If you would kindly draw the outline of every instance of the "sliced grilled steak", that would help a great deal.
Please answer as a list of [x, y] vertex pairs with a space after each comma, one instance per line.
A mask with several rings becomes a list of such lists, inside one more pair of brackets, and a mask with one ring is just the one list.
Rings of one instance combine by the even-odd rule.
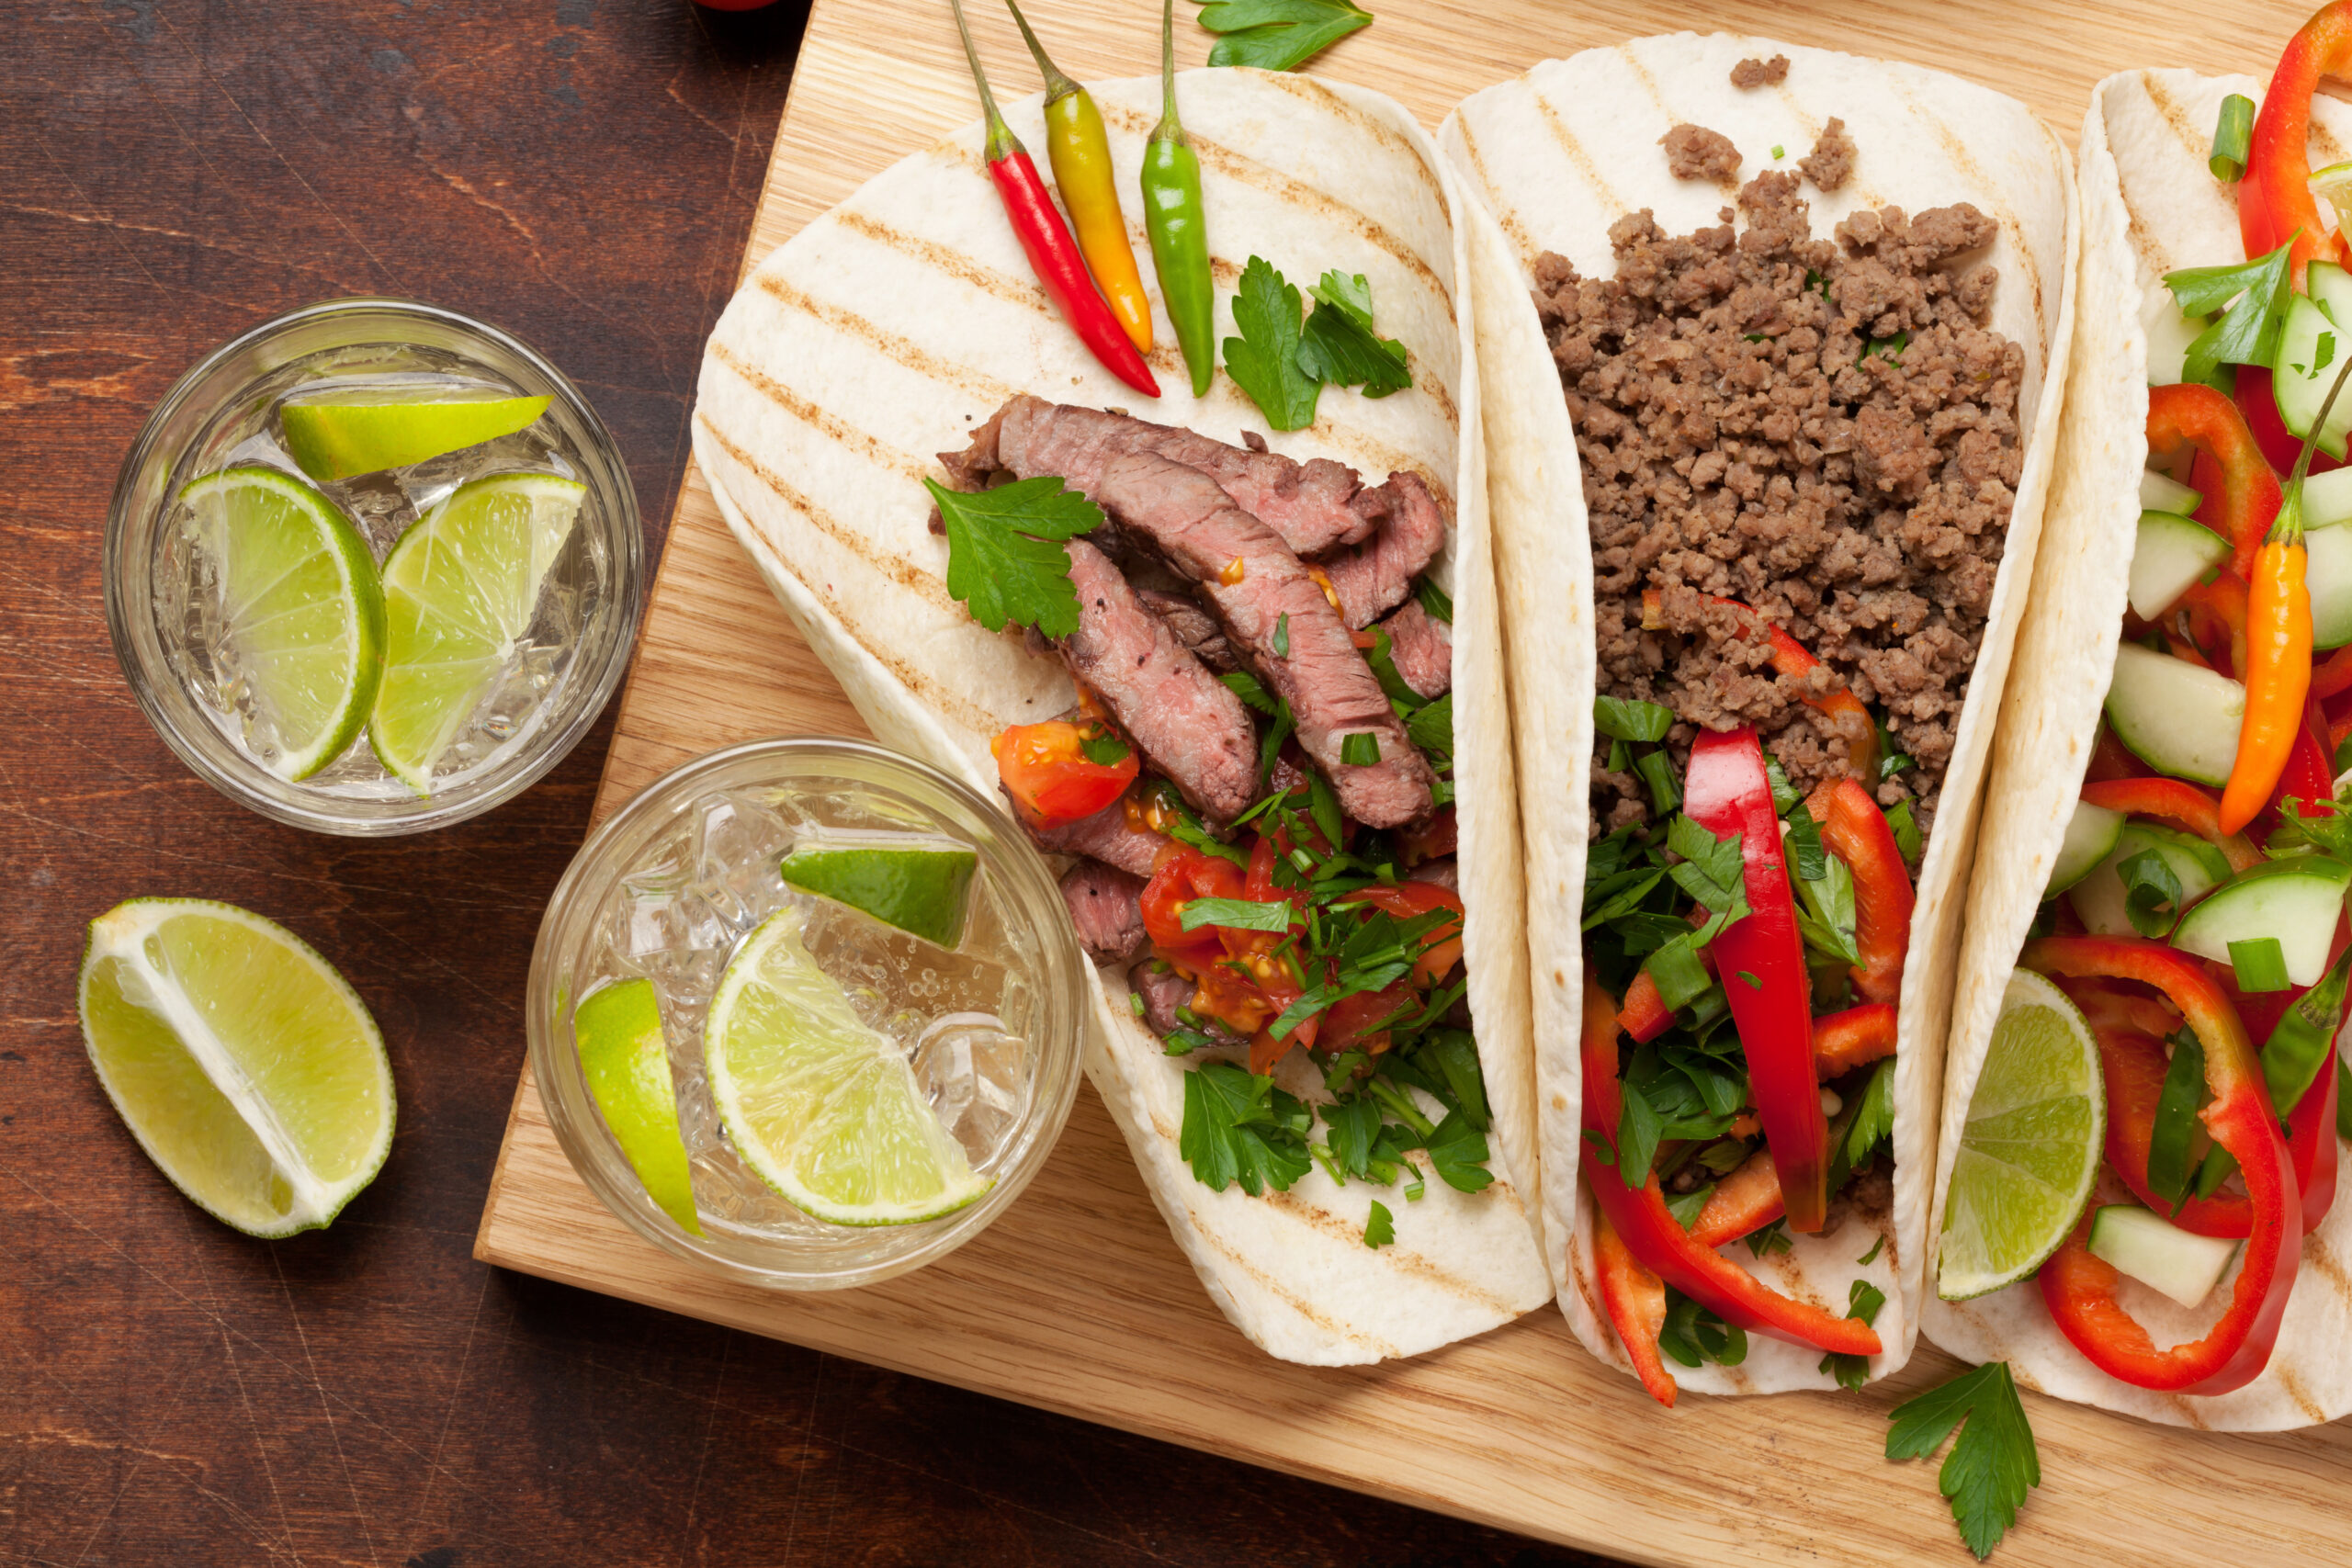
[[1367, 490], [1358, 497], [1358, 508], [1375, 511], [1381, 521], [1371, 539], [1321, 561], [1350, 629], [1362, 629], [1403, 602], [1416, 579], [1426, 570], [1445, 542], [1445, 519], [1437, 501], [1418, 475], [1398, 471], [1380, 487]]
[[1167, 624], [1180, 640], [1213, 671], [1222, 674], [1239, 670], [1240, 664], [1216, 620], [1189, 593], [1171, 593], [1138, 587], [1136, 596]]
[[1045, 852], [1089, 857], [1138, 876], [1148, 877], [1153, 872], [1155, 856], [1170, 842], [1164, 835], [1132, 826], [1126, 818], [1124, 797], [1089, 818], [1050, 829], [1026, 828], [1034, 842]]
[[1097, 964], [1124, 964], [1138, 956], [1148, 943], [1138, 902], [1145, 885], [1145, 879], [1096, 861], [1081, 858], [1060, 878], [1059, 888], [1071, 915], [1082, 947]]
[[1400, 678], [1421, 698], [1433, 700], [1450, 690], [1452, 648], [1448, 625], [1430, 615], [1419, 601], [1409, 602], [1379, 624], [1376, 629], [1388, 635], [1392, 660]]
[[1073, 487], [1091, 493], [1095, 479], [1114, 457], [1135, 451], [1153, 452], [1206, 473], [1240, 506], [1266, 523], [1300, 555], [1315, 554], [1365, 540], [1389, 510], [1385, 502], [1374, 500], [1353, 470], [1328, 458], [1300, 462], [1269, 452], [1234, 446], [1189, 430], [1164, 426], [1098, 410], [1048, 403], [1033, 396], [1016, 395], [978, 431], [966, 452], [940, 455], [940, 461], [968, 488], [977, 488], [1000, 468], [1021, 476], [1058, 475]]
[[[1184, 1022], [1177, 1015], [1178, 1008], [1188, 1007], [1196, 990], [1194, 983], [1171, 970], [1159, 969], [1151, 962], [1136, 965], [1129, 974], [1130, 986], [1144, 1002], [1143, 1021], [1154, 1033], [1163, 1038]], [[1215, 1043], [1223, 1045], [1239, 1045], [1240, 1040], [1221, 1026], [1204, 1018], [1199, 1026]]]
[[[1137, 452], [1113, 459], [1089, 491], [1130, 545], [1148, 547], [1200, 587], [1238, 651], [1291, 708], [1302, 749], [1330, 780], [1346, 812], [1369, 827], [1394, 828], [1429, 811], [1434, 775], [1408, 736], [1348, 629], [1298, 558], [1261, 521], [1238, 506], [1205, 475], [1158, 455]], [[1356, 767], [1341, 761], [1344, 737], [1367, 731], [1376, 739], [1379, 761]]]
[[1256, 795], [1256, 733], [1245, 706], [1184, 644], [1166, 621], [1145, 604], [1108, 557], [1080, 538], [1066, 545], [1080, 607], [1080, 628], [1058, 646], [1071, 671], [1100, 697], [1121, 727], [1203, 816], [1221, 825], [1250, 806]]
[[[1428, 883], [1459, 892], [1458, 863], [1453, 855], [1429, 861], [1415, 867], [1407, 874], [1407, 880]], [[1140, 916], [1139, 906], [1136, 917], [1139, 925]], [[1065, 878], [1065, 890], [1067, 894], [1068, 882]], [[1081, 933], [1085, 928], [1081, 922]]]

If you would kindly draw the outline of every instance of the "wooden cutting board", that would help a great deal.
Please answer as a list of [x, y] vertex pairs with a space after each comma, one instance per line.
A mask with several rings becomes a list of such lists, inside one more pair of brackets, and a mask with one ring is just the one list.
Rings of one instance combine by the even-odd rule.
[[[1926, 1347], [1903, 1375], [1861, 1394], [1728, 1401], [1692, 1396], [1668, 1414], [1582, 1352], [1554, 1311], [1411, 1362], [1336, 1371], [1282, 1365], [1253, 1350], [1217, 1314], [1164, 1229], [1106, 1112], [1086, 1089], [1046, 1171], [993, 1229], [929, 1270], [865, 1291], [796, 1298], [709, 1279], [640, 1241], [608, 1214], [568, 1167], [526, 1068], [475, 1248], [482, 1260], [1618, 1557], [1664, 1564], [1966, 1562], [1929, 1465], [1881, 1459], [1887, 1408], [1956, 1366]], [[2344, 1503], [2352, 1497], [2352, 1434], [2340, 1427], [2276, 1438], [2187, 1435], [2029, 1395], [2045, 1479], [1997, 1559], [2007, 1566], [2131, 1562], [2342, 1563]], [[668, 539], [595, 811], [599, 818], [671, 767], [729, 743], [777, 733], [865, 733], [854, 711], [774, 604], [690, 468]], [[2175, 64], [2267, 73], [2302, 6], [2230, 0], [1962, 6], [1929, 0], [1824, 0], [1741, 12], [1737, 21], [1792, 41], [1937, 64], [2024, 97], [2072, 143], [2094, 81], [2122, 66]], [[887, 164], [972, 117], [976, 104], [944, 0], [816, 0], [746, 256], [745, 268]], [[1719, 5], [1371, 0], [1380, 19], [1317, 61], [1316, 71], [1390, 92], [1434, 129], [1452, 103], [1543, 58], [1625, 38], [1732, 20]], [[1086, 79], [1155, 69], [1158, 8], [1147, 0], [1034, 0], [1029, 13], [1065, 71]], [[1033, 89], [1035, 74], [1006, 15], [973, 0], [973, 22], [994, 82], [1010, 96]], [[1197, 64], [1206, 51], [1180, 5], [1180, 62]]]

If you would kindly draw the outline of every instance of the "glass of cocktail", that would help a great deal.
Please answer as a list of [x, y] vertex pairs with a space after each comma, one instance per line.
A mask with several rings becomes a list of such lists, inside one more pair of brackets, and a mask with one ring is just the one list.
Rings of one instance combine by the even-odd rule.
[[227, 795], [269, 817], [319, 831], [390, 835], [445, 826], [492, 808], [544, 775], [591, 726], [625, 670], [639, 610], [645, 553], [634, 492], [613, 437], [572, 385], [541, 355], [506, 333], [448, 310], [404, 300], [358, 298], [311, 305], [253, 329], [187, 371], [163, 398], [125, 459], [108, 518], [103, 576], [109, 624], [119, 659], [150, 723], [190, 768]]
[[589, 838], [550, 899], [533, 958], [526, 1009], [530, 1056], [542, 1100], [565, 1153], [594, 1191], [628, 1226], [670, 1252], [764, 1287], [816, 1291], [872, 1282], [923, 1265], [967, 1240], [1004, 1210], [1044, 1162], [1072, 1106], [1086, 1008], [1083, 970], [1052, 874], [1001, 810], [934, 770], [867, 742], [797, 737], [741, 745], [680, 767], [628, 802]]

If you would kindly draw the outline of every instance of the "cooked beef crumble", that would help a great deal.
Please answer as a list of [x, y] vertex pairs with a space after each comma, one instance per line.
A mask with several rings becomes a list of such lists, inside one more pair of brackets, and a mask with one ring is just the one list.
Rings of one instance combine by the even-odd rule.
[[1840, 118], [1832, 117], [1823, 129], [1811, 153], [1798, 162], [1800, 169], [1821, 190], [1827, 194], [1842, 188], [1851, 175], [1858, 150]]
[[1731, 71], [1730, 83], [1736, 88], [1745, 90], [1766, 85], [1779, 85], [1786, 80], [1791, 63], [1785, 54], [1777, 54], [1769, 61], [1752, 58], [1739, 61]]
[[[1668, 738], [1679, 772], [1695, 728], [1755, 724], [1793, 783], [1805, 789], [1843, 771], [1849, 739], [1801, 700], [1827, 680], [1841, 681], [1882, 714], [1893, 742], [1918, 765], [1877, 787], [1883, 804], [1915, 796], [1920, 829], [1928, 827], [1985, 620], [2022, 457], [2017, 419], [2024, 352], [1986, 325], [1995, 270], [1955, 265], [1993, 240], [1996, 225], [1967, 204], [1906, 216], [1897, 208], [1855, 212], [1828, 241], [1814, 240], [1796, 174], [1765, 171], [1739, 191], [1744, 232], [1725, 208], [1720, 226], [1669, 238], [1643, 209], [1611, 228], [1616, 276], [1587, 279], [1555, 254], [1536, 261], [1536, 298], [1577, 429], [1594, 555], [1600, 691], [1665, 704], [1681, 719]], [[1597, 832], [1644, 818], [1649, 807], [1639, 780], [1596, 766], [1592, 795]], [[1774, 674], [1756, 618], [1701, 597], [1734, 599], [1788, 632], [1826, 663], [1805, 681]], [[1643, 590], [1659, 590], [1650, 628], [1643, 626]]]
[[1733, 143], [1722, 134], [1692, 124], [1676, 125], [1659, 141], [1667, 149], [1669, 171], [1679, 179], [1727, 182], [1736, 176], [1742, 157]]

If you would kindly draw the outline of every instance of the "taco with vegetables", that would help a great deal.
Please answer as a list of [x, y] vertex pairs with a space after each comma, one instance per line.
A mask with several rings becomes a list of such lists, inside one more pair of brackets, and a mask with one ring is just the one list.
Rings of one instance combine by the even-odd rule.
[[[1414, 1354], [1509, 1321], [1551, 1296], [1535, 1238], [1532, 1087], [1518, 815], [1486, 514], [1476, 350], [1451, 179], [1408, 113], [1379, 95], [1300, 78], [1227, 69], [1091, 85], [1114, 168], [1129, 180], [1172, 90], [1201, 167], [1220, 366], [1195, 399], [1152, 260], [1141, 257], [1159, 399], [1142, 400], [1073, 333], [1040, 288], [981, 165], [1001, 146], [978, 123], [881, 175], [763, 260], [728, 308], [707, 347], [695, 421], [695, 454], [736, 536], [878, 736], [997, 795], [1057, 863], [1096, 1000], [1085, 1063], [1171, 1229], [1219, 1306], [1260, 1347], [1288, 1360], [1343, 1364]], [[1037, 99], [1008, 106], [1011, 127], [1035, 145], [1046, 136]]]
[[[1588, 1348], [1634, 1373], [1654, 1396], [1858, 1385], [1903, 1363], [1917, 1329], [1943, 1033], [1985, 761], [2039, 533], [2067, 345], [2074, 195], [2064, 149], [2018, 103], [1938, 73], [1738, 38], [1673, 36], [1585, 52], [1465, 100], [1440, 136], [1485, 211], [1472, 226], [1495, 525], [1528, 835], [1545, 1247], [1564, 1312]], [[1579, 587], [1572, 610], [1514, 592], [1549, 559], [1569, 559]]]
[[2341, 466], [2351, 424], [2352, 259], [2341, 225], [2352, 110], [2312, 93], [2322, 80], [2352, 78], [2352, 6], [2329, 5], [2290, 40], [2271, 84], [2166, 69], [2120, 73], [2097, 88], [2080, 142], [2085, 250], [2062, 470], [1996, 759], [1952, 1033], [1937, 1190], [1938, 1292], [1926, 1320], [1930, 1338], [1969, 1359], [2007, 1359], [2020, 1384], [2151, 1419], [2201, 1427], [2278, 1430], [2352, 1412], [2352, 1291], [2344, 1271], [2352, 1225], [2335, 1199], [2345, 1099], [2336, 1041], [2345, 1008], [2352, 804], [2336, 795], [2352, 699], [2352, 470]]

